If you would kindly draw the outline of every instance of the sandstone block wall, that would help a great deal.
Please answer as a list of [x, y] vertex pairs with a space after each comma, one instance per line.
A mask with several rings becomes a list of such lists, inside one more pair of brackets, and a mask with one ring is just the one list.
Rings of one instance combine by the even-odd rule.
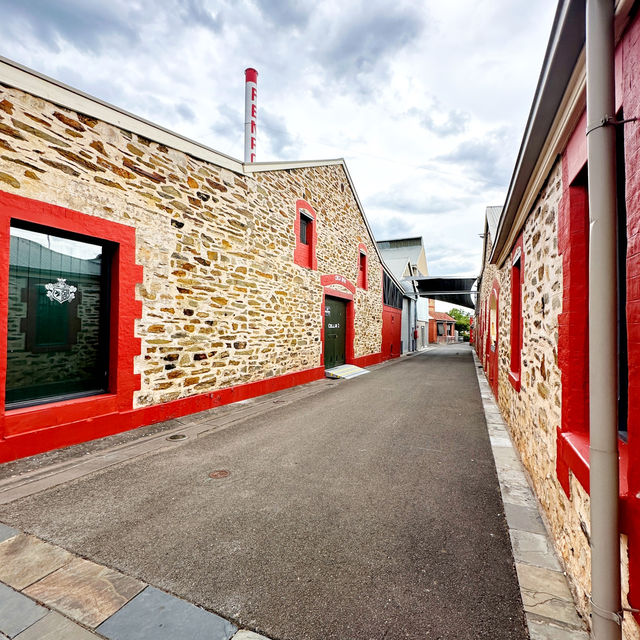
[[[322, 288], [319, 276], [337, 273], [356, 283], [358, 264], [358, 243], [366, 244], [368, 256], [368, 289], [355, 291], [355, 357], [381, 352], [382, 321], [381, 266], [343, 168], [339, 165], [241, 175], [81, 114], [75, 113], [16, 89], [0, 86], [0, 189], [134, 227], [136, 231], [136, 261], [144, 267], [144, 280], [136, 294], [144, 309], [135, 329], [142, 342], [142, 350], [134, 365], [141, 378], [141, 388], [135, 395], [135, 406], [145, 406], [249, 382], [321, 366]], [[317, 211], [317, 272], [303, 268], [293, 263], [295, 203], [301, 197]]]
[[[523, 324], [522, 373], [520, 392], [516, 391], [509, 381], [511, 309], [511, 265], [509, 260], [503, 266], [486, 265], [479, 299], [480, 310], [489, 296], [493, 279], [497, 278], [500, 285], [499, 322], [499, 366], [498, 403], [529, 475], [550, 527], [556, 549], [570, 577], [581, 615], [588, 623], [590, 610], [589, 598], [590, 588], [589, 496], [576, 479], [571, 477], [571, 500], [567, 498], [557, 479], [556, 468], [556, 429], [561, 423], [561, 374], [558, 365], [558, 316], [562, 309], [562, 258], [558, 254], [558, 207], [562, 191], [561, 161], [557, 161], [527, 220], [523, 231], [524, 275], [522, 306]], [[638, 627], [630, 616], [626, 616], [625, 638], [639, 638]], [[622, 550], [626, 568], [626, 547], [623, 539]], [[485, 261], [491, 252], [488, 245]]]

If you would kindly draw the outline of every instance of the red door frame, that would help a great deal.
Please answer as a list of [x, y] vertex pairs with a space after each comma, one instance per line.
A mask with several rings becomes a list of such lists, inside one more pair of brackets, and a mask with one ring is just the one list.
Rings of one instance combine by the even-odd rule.
[[[355, 332], [354, 323], [355, 319], [354, 298], [354, 294], [357, 288], [346, 278], [338, 274], [327, 275], [321, 276], [321, 284], [324, 288], [321, 309], [321, 316], [322, 320], [321, 329], [321, 343], [322, 347], [321, 358], [321, 365], [324, 366], [324, 338], [325, 300], [327, 296], [340, 299], [346, 302], [345, 354], [345, 360], [346, 364], [354, 364], [354, 340]], [[340, 284], [349, 290], [349, 292], [343, 292], [330, 287], [336, 284]]]

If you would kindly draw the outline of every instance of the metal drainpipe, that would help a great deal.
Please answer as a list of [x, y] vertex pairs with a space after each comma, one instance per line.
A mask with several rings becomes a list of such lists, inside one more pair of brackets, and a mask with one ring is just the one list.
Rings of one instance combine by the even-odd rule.
[[614, 329], [617, 310], [615, 126], [598, 126], [615, 116], [614, 69], [614, 0], [586, 0], [586, 40], [587, 140], [590, 230], [589, 239], [589, 386], [591, 527], [592, 637], [596, 640], [620, 640], [621, 629], [617, 613], [621, 610], [620, 559], [618, 520], [618, 503], [619, 485], [617, 413], [617, 337]]

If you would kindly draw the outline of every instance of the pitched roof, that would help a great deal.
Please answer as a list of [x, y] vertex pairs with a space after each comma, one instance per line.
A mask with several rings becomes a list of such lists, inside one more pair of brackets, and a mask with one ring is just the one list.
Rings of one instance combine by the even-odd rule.
[[455, 319], [446, 313], [442, 312], [431, 312], [430, 315], [432, 319], [438, 320], [440, 321], [455, 322]]

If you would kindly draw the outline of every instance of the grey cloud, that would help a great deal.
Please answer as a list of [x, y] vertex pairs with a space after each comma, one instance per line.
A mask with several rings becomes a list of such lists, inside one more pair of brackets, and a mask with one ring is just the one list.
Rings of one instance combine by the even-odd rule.
[[306, 6], [295, 0], [278, 0], [274, 2], [273, 0], [255, 0], [255, 4], [261, 12], [262, 16], [275, 25], [279, 27], [289, 27], [304, 28], [308, 24], [311, 13], [317, 10], [311, 3]]
[[182, 119], [192, 122], [196, 121], [196, 115], [189, 105], [185, 103], [179, 103], [175, 108], [175, 110]]
[[424, 128], [439, 136], [446, 136], [459, 134], [466, 131], [469, 118], [469, 114], [461, 109], [454, 109], [450, 110], [442, 117], [434, 116], [433, 113], [438, 112], [437, 108], [420, 110], [420, 109], [413, 108], [408, 111], [409, 115], [417, 117]]
[[211, 131], [217, 135], [224, 138], [235, 138], [239, 134], [243, 135], [243, 117], [240, 110], [232, 108], [226, 105], [219, 105], [217, 111], [217, 116], [216, 120], [210, 127]]
[[224, 24], [223, 13], [212, 14], [204, 5], [202, 0], [182, 0], [179, 5], [183, 22], [190, 26], [201, 26], [206, 28], [215, 33], [221, 33]]
[[400, 186], [397, 189], [377, 194], [367, 200], [368, 204], [375, 207], [399, 212], [408, 215], [434, 215], [446, 213], [460, 209], [466, 203], [466, 199], [460, 197], [452, 198], [444, 198], [436, 195], [425, 196], [415, 193], [410, 195], [406, 193], [407, 188]]
[[414, 229], [412, 224], [406, 219], [400, 216], [392, 216], [383, 218], [377, 217], [369, 220], [376, 240], [384, 240], [392, 238], [397, 238], [414, 235]]
[[63, 41], [73, 42], [74, 46], [83, 51], [99, 52], [107, 41], [117, 40], [130, 46], [139, 41], [139, 35], [134, 26], [135, 22], [131, 17], [137, 13], [135, 5], [121, 4], [114, 2], [104, 3], [81, 0], [33, 0], [26, 2], [7, 0], [0, 0], [0, 11], [3, 16], [3, 29], [9, 34], [19, 32], [26, 33], [31, 32], [37, 40], [53, 51], [60, 52]]
[[425, 239], [430, 275], [459, 275], [476, 276], [480, 268], [478, 252], [474, 250], [464, 250], [460, 247], [444, 246], [431, 246], [428, 237]]
[[[259, 111], [258, 118], [258, 143], [262, 148], [261, 139], [261, 131], [263, 134], [263, 140], [266, 136], [272, 152], [277, 156], [287, 152], [292, 153], [296, 146], [300, 146], [298, 141], [290, 132], [286, 126], [284, 119], [271, 113], [263, 108]], [[298, 155], [296, 153], [296, 160]]]
[[436, 157], [435, 160], [463, 167], [468, 171], [473, 178], [481, 182], [487, 188], [506, 188], [511, 174], [511, 158], [504, 150], [514, 147], [514, 136], [508, 128], [504, 127], [491, 131], [482, 139], [477, 138], [465, 140], [452, 152]]
[[376, 6], [369, 3], [338, 24], [336, 31], [329, 31], [318, 46], [318, 55], [325, 68], [339, 82], [347, 81], [349, 87], [354, 83], [359, 84], [359, 89], [367, 92], [367, 87], [361, 83], [362, 77], [376, 71], [383, 77], [390, 57], [412, 42], [423, 32], [424, 26], [421, 14], [415, 9], [402, 8], [397, 6], [391, 10], [389, 5]]

